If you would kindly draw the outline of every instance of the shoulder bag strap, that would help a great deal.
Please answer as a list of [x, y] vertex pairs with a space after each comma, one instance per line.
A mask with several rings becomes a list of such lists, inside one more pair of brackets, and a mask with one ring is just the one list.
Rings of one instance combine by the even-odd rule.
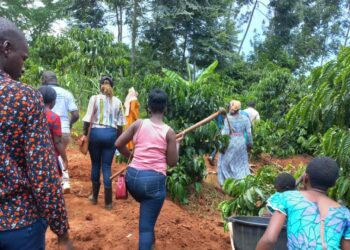
[[229, 121], [228, 116], [226, 116], [226, 119], [228, 124], [230, 135], [234, 133], [234, 129], [232, 127], [230, 123], [230, 119]]

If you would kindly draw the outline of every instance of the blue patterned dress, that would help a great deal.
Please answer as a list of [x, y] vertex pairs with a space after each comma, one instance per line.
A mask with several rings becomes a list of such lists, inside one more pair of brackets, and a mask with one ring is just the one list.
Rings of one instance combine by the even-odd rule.
[[[232, 116], [228, 115], [224, 123], [224, 127], [222, 131], [222, 135], [231, 135], [229, 146], [224, 154], [220, 153], [219, 155], [218, 168], [218, 179], [221, 186], [227, 178], [241, 179], [245, 177], [250, 174], [248, 158], [247, 145], [248, 144], [252, 144], [251, 124], [249, 118], [240, 114]], [[230, 133], [230, 131], [227, 120], [228, 119], [234, 132], [235, 133]], [[247, 135], [247, 144], [244, 135], [245, 132]]]
[[[322, 244], [320, 235], [321, 231], [321, 218], [317, 203], [309, 201], [298, 191], [287, 191], [282, 193], [276, 193], [269, 198], [267, 205], [268, 209], [272, 212], [276, 210], [279, 211], [287, 216], [287, 225], [288, 249], [299, 250], [297, 249], [310, 250], [322, 250]], [[345, 207], [339, 207], [329, 208], [326, 218], [324, 220], [324, 241], [328, 250], [340, 249], [341, 238], [350, 239], [350, 211]]]

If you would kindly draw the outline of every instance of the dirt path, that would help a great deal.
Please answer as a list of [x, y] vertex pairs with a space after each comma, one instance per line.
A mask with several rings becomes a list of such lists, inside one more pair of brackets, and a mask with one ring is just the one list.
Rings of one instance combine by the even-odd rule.
[[[90, 204], [87, 198], [90, 190], [90, 161], [88, 156], [84, 156], [79, 153], [77, 149], [69, 149], [68, 154], [70, 166], [71, 186], [71, 193], [65, 195], [68, 212], [70, 227], [70, 236], [73, 242], [75, 248], [80, 250], [137, 249], [138, 239], [138, 204], [130, 197], [126, 200], [113, 200], [113, 211], [104, 210], [103, 188], [100, 194], [98, 205], [94, 205]], [[183, 249], [230, 249], [230, 242], [228, 234], [223, 231], [219, 213], [212, 213], [208, 215], [194, 213], [186, 207], [180, 206], [167, 199], [164, 204], [156, 225], [156, 249], [164, 249], [168, 250]], [[58, 249], [56, 236], [48, 229], [47, 238], [47, 249]], [[113, 172], [117, 171], [118, 166], [113, 163]]]

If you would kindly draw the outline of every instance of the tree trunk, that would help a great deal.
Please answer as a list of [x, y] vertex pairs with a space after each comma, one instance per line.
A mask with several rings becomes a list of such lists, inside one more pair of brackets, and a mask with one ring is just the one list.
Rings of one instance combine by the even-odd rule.
[[258, 2], [258, 0], [256, 0], [254, 4], [254, 6], [251, 13], [249, 20], [248, 25], [246, 29], [245, 33], [241, 42], [240, 45], [239, 49], [238, 54], [240, 54], [243, 44], [247, 34], [250, 27], [251, 23], [254, 13], [255, 10]]
[[137, 21], [138, 9], [138, 4], [139, 0], [133, 0], [133, 7], [132, 26], [132, 31], [131, 56], [131, 74], [133, 74], [135, 65], [135, 60], [136, 54], [135, 56], [136, 50], [135, 52], [136, 46], [136, 42], [138, 25]]
[[344, 45], [345, 47], [347, 44], [348, 38], [350, 29], [350, 25], [349, 23], [348, 28], [346, 34]]
[[185, 72], [186, 67], [187, 69], [186, 58], [187, 42], [187, 36], [188, 38], [187, 32], [184, 37], [183, 49], [182, 56], [182, 65], [183, 69], [181, 69]]
[[123, 24], [123, 12], [122, 3], [118, 0], [116, 0], [115, 3], [115, 7], [117, 23], [118, 34], [117, 38], [120, 43], [122, 42], [122, 38]]

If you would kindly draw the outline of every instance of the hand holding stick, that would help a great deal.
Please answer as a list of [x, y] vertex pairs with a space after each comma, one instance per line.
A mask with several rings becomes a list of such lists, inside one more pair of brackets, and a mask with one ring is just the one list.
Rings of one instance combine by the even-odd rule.
[[[222, 108], [219, 109], [219, 110], [206, 118], [200, 121], [188, 128], [177, 134], [176, 137], [178, 145], [183, 139], [185, 135], [186, 134], [203, 125], [209, 122], [214, 119], [221, 114], [226, 114], [226, 109]], [[110, 179], [111, 180], [123, 173], [127, 168], [127, 166], [126, 166], [111, 176]]]
[[226, 109], [222, 108], [219, 109], [219, 110], [206, 118], [200, 121], [188, 128], [177, 134], [176, 137], [177, 139], [184, 136], [184, 135], [201, 126], [209, 122], [214, 119], [221, 114], [226, 114]]

